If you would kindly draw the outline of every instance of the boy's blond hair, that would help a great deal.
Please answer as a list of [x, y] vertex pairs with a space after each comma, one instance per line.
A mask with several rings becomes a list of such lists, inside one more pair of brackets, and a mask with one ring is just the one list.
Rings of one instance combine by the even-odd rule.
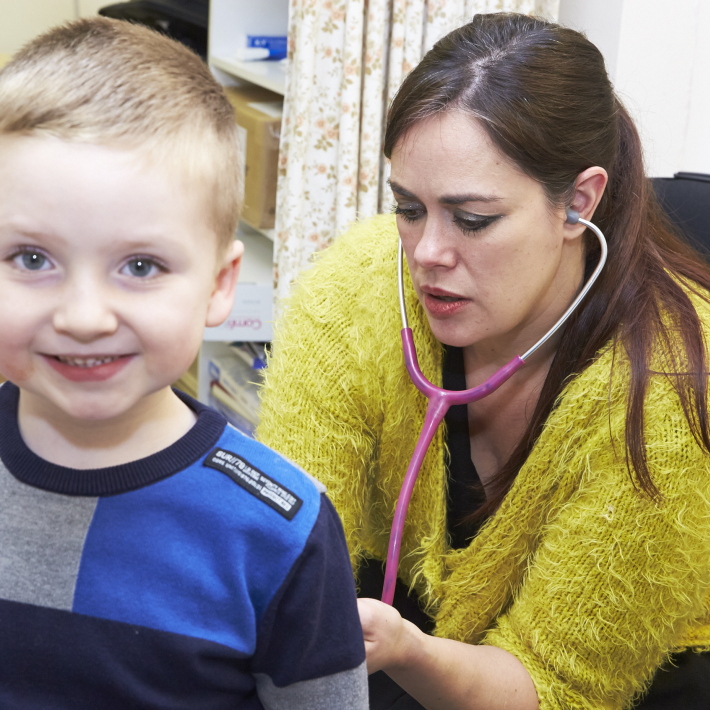
[[211, 226], [223, 251], [233, 238], [241, 205], [240, 155], [234, 113], [222, 89], [201, 59], [186, 47], [150, 29], [123, 21], [97, 17], [71, 22], [40, 35], [24, 47], [0, 72], [0, 135], [53, 136], [63, 140], [97, 144], [135, 150], [187, 181], [188, 190], [203, 190]]

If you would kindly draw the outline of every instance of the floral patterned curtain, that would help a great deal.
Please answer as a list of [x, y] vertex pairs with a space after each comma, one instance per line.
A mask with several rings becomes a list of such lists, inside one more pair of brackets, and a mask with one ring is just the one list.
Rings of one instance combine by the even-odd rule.
[[387, 165], [382, 155], [383, 124], [387, 107], [404, 77], [438, 39], [479, 12], [516, 11], [556, 19], [560, 0], [291, 0], [289, 23], [289, 60], [279, 163], [274, 259], [277, 305], [314, 251], [324, 248], [352, 222], [391, 208], [386, 184]]

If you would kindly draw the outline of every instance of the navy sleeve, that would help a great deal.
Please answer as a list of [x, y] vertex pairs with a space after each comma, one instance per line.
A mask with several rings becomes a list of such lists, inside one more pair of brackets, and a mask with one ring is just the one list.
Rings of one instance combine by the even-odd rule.
[[283, 688], [294, 683], [350, 671], [362, 665], [365, 660], [364, 642], [358, 614], [355, 585], [342, 526], [332, 503], [322, 494], [319, 514], [304, 549], [269, 605], [257, 633], [257, 646], [252, 661], [252, 673], [268, 675], [275, 686]]

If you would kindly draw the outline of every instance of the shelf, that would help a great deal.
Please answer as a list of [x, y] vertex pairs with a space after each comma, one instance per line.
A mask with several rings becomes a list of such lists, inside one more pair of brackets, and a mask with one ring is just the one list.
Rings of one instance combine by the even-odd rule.
[[[289, 0], [261, 0], [257, 3], [243, 0], [210, 0], [208, 62], [215, 76], [224, 84], [252, 83], [281, 95], [285, 94], [287, 62], [264, 61], [248, 62], [235, 60], [238, 50], [246, 46], [247, 35], [286, 36], [288, 31]], [[255, 228], [241, 221], [236, 237], [245, 243], [245, 250], [233, 309], [225, 323], [218, 327], [205, 329], [203, 347], [206, 351], [219, 347], [219, 341], [248, 341], [263, 342], [272, 340], [273, 300], [273, 254], [275, 233], [273, 229]], [[200, 371], [200, 385], [204, 394], [205, 373]]]
[[273, 277], [273, 244], [247, 225], [241, 222], [235, 238], [243, 242], [245, 247], [239, 278], [239, 284], [267, 284], [272, 285]]
[[266, 229], [255, 227], [242, 219], [239, 226], [239, 233], [243, 234], [247, 234], [251, 233], [258, 234], [269, 239], [272, 243], [275, 239], [275, 229]]
[[212, 68], [225, 73], [229, 76], [248, 81], [283, 95], [285, 91], [285, 66], [279, 62], [268, 61], [254, 62], [242, 62], [235, 59], [238, 49], [246, 47], [246, 35], [279, 36], [286, 36], [288, 30], [289, 0], [259, 0], [259, 2], [249, 2], [245, 0], [210, 0], [209, 33], [209, 63]]
[[286, 64], [278, 61], [259, 61], [245, 62], [211, 55], [208, 64], [234, 77], [245, 80], [263, 87], [282, 95], [285, 93]]

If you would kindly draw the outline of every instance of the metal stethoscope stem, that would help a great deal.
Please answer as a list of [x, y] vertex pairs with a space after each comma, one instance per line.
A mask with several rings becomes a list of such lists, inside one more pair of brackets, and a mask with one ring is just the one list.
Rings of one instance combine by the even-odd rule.
[[396, 507], [389, 544], [382, 601], [391, 605], [393, 599], [403, 532], [409, 502], [423, 459], [437, 429], [450, 406], [466, 404], [480, 400], [497, 389], [525, 364], [526, 360], [549, 340], [565, 323], [594, 284], [601, 272], [607, 259], [607, 247], [606, 240], [601, 230], [592, 223], [579, 217], [576, 213], [568, 210], [568, 221], [572, 223], [579, 222], [594, 232], [600, 242], [601, 252], [599, 262], [582, 289], [559, 319], [534, 345], [521, 356], [517, 356], [501, 368], [482, 384], [469, 390], [449, 391], [436, 387], [423, 376], [419, 367], [411, 329], [408, 325], [404, 294], [404, 258], [401, 239], [398, 246], [398, 284], [402, 326], [401, 334], [406, 368], [414, 384], [428, 399], [428, 404], [424, 424], [411, 461], [406, 473]]

